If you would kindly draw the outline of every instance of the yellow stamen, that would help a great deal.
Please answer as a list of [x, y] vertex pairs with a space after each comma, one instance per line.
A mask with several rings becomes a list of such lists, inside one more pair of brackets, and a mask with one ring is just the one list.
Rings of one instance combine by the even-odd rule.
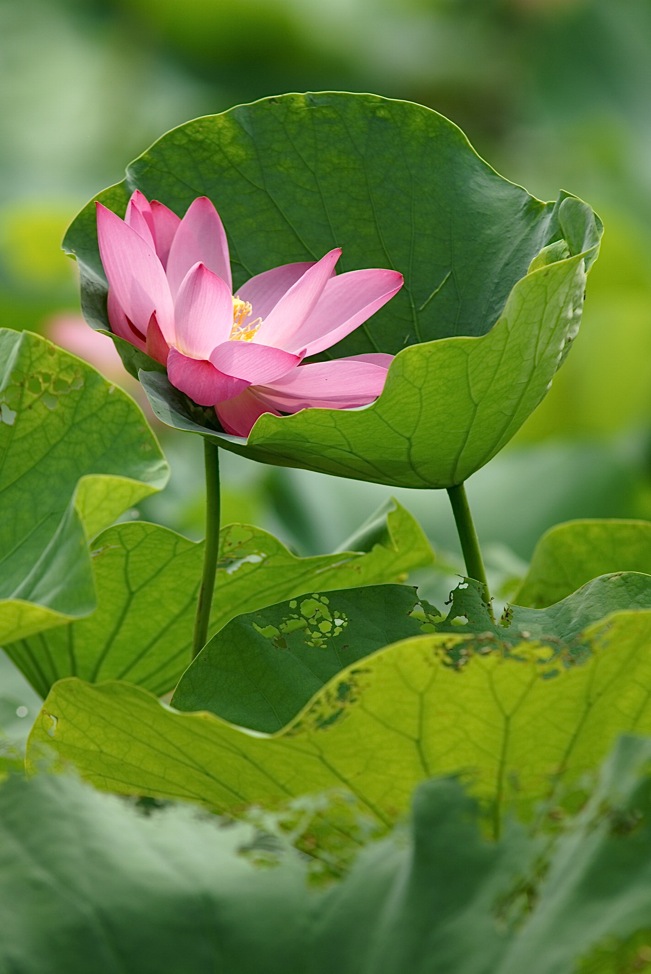
[[246, 302], [233, 295], [233, 324], [229, 340], [251, 341], [258, 330], [262, 322], [262, 318], [257, 318], [250, 322], [244, 321], [252, 314], [252, 307], [250, 303]]

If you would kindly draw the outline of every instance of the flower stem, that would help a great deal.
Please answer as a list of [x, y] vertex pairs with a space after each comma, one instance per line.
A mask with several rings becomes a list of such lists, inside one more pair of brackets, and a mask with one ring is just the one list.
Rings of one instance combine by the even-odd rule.
[[193, 644], [193, 660], [206, 644], [213, 597], [219, 548], [220, 520], [220, 488], [219, 465], [219, 447], [204, 437], [205, 480], [206, 484], [206, 532], [202, 578], [196, 611]]
[[477, 580], [481, 584], [483, 592], [483, 599], [488, 609], [490, 617], [494, 620], [490, 594], [477, 534], [472, 517], [465, 488], [464, 482], [447, 489], [464, 558], [468, 577]]

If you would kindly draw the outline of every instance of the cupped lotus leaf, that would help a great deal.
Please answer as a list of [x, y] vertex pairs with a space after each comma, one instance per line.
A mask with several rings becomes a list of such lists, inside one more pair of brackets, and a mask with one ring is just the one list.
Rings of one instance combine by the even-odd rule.
[[[272, 98], [188, 123], [167, 134], [128, 168], [126, 181], [99, 194], [102, 202], [122, 215], [134, 188], [182, 214], [196, 196], [206, 195], [216, 204], [229, 237], [235, 289], [253, 275], [282, 263], [317, 259], [335, 246], [343, 248], [342, 271], [375, 266], [398, 270], [405, 276], [405, 288], [368, 322], [326, 352], [329, 357], [380, 351], [398, 355], [379, 401], [361, 410], [309, 409], [290, 417], [261, 416], [246, 440], [219, 433], [214, 418], [175, 391], [147, 357], [131, 349], [124, 357], [128, 368], [139, 373], [156, 413], [169, 425], [215, 437], [226, 448], [264, 462], [308, 468], [340, 476], [410, 487], [446, 487], [463, 481], [501, 449], [543, 397], [579, 325], [587, 269], [596, 256], [602, 225], [586, 205], [564, 193], [556, 203], [542, 203], [500, 176], [479, 158], [457, 126], [423, 106], [366, 95], [323, 93]], [[80, 263], [84, 312], [94, 326], [107, 330], [106, 283], [98, 253], [93, 206], [89, 204], [73, 223], [64, 244]]]
[[[94, 682], [109, 679], [127, 680], [160, 695], [172, 690], [191, 658], [193, 624], [202, 566], [204, 547], [158, 525], [134, 522], [115, 525], [101, 534], [90, 548], [98, 606], [93, 615], [7, 645], [6, 652], [43, 697], [56, 680], [73, 675]], [[311, 586], [323, 591], [348, 584], [353, 587], [398, 579], [407, 571], [431, 562], [433, 553], [420, 527], [404, 508], [396, 503], [383, 513], [384, 535], [366, 552], [349, 551], [302, 558], [291, 553], [278, 539], [258, 528], [237, 523], [221, 529], [220, 556], [209, 633], [213, 635], [235, 616], [302, 593]]]
[[87, 540], [135, 503], [165, 485], [168, 467], [138, 405], [84, 362], [38, 336], [2, 329], [0, 335], [0, 501], [4, 515], [0, 520], [0, 639], [4, 644], [92, 611], [95, 599]]
[[261, 462], [303, 467], [328, 474], [404, 487], [443, 488], [461, 483], [493, 457], [507, 443], [544, 396], [568, 346], [576, 334], [584, 297], [585, 274], [582, 257], [576, 257], [533, 271], [516, 285], [498, 322], [488, 334], [478, 337], [455, 337], [407, 347], [397, 355], [390, 368], [384, 391], [375, 403], [359, 410], [309, 409], [290, 416], [261, 415], [246, 440], [209, 429], [207, 410], [200, 410], [170, 384], [165, 374], [140, 371], [140, 378], [156, 416], [172, 427], [202, 434], [226, 448]]
[[360, 812], [387, 826], [405, 812], [414, 786], [434, 774], [463, 773], [471, 781], [473, 792], [489, 809], [495, 834], [499, 834], [505, 815], [516, 810], [528, 816], [541, 801], [558, 802], [569, 788], [578, 787], [585, 773], [595, 770], [621, 732], [651, 733], [651, 611], [616, 612], [580, 633], [582, 652], [578, 658], [559, 650], [558, 639], [526, 639], [506, 648], [493, 634], [436, 634], [419, 636], [394, 644], [353, 664], [329, 681], [290, 724], [272, 736], [246, 730], [205, 712], [178, 714], [143, 690], [118, 681], [93, 686], [73, 678], [56, 683], [45, 702], [28, 743], [28, 765], [35, 768], [44, 758], [44, 748], [52, 748], [63, 765], [71, 764], [98, 787], [123, 793], [193, 800], [235, 815], [248, 805], [278, 806], [302, 794], [349, 791]]
[[647, 521], [602, 519], [598, 520], [578, 520], [557, 525], [545, 533], [535, 548], [529, 569], [514, 597], [518, 604], [539, 607], [549, 605], [564, 598], [590, 579], [607, 573], [620, 572], [638, 572], [651, 574], [651, 524]]

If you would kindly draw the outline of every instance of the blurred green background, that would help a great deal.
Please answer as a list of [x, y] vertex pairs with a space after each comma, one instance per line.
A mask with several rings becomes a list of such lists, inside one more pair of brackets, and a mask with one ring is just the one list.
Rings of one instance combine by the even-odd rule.
[[[520, 569], [540, 534], [553, 523], [577, 516], [651, 516], [651, 111], [651, 5], [648, 0], [395, 0], [99, 0], [0, 0], [0, 325], [47, 332], [81, 352], [86, 328], [75, 320], [78, 304], [74, 264], [59, 251], [65, 226], [92, 194], [122, 178], [124, 166], [167, 129], [198, 115], [219, 112], [235, 104], [284, 91], [338, 89], [368, 91], [427, 104], [460, 124], [476, 148], [497, 170], [542, 199], [554, 199], [562, 187], [588, 200], [607, 224], [602, 256], [591, 277], [582, 333], [549, 396], [509, 448], [471, 481], [469, 492], [492, 571], [499, 580]], [[252, 520], [269, 528], [302, 553], [335, 548], [387, 497], [389, 490], [255, 465], [229, 455], [225, 460], [226, 520]], [[201, 536], [202, 496], [199, 441], [161, 432], [174, 468], [170, 488], [142, 511], [194, 537]], [[452, 522], [445, 496], [403, 491], [400, 499], [422, 519], [441, 557], [460, 565]]]

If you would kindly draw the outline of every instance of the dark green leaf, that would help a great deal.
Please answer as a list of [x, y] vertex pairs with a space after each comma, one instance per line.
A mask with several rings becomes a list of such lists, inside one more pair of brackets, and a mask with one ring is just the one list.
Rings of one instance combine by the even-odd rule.
[[298, 858], [273, 826], [263, 845], [249, 826], [231, 825], [228, 829], [181, 806], [150, 810], [148, 815], [113, 797], [101, 795], [71, 779], [41, 776], [27, 781], [12, 778], [0, 788], [0, 912], [13, 922], [5, 924], [0, 942], [0, 970], [37, 974], [47, 970], [78, 974], [167, 974], [311, 972], [318, 974], [387, 974], [449, 972], [458, 974], [556, 974], [563, 972], [626, 974], [647, 967], [651, 903], [650, 739], [622, 738], [604, 766], [587, 806], [543, 836], [512, 822], [497, 843], [485, 840], [480, 807], [451, 779], [428, 781], [415, 792], [411, 825], [367, 846], [343, 880], [322, 891], [308, 885], [307, 857]]
[[[347, 880], [332, 891], [320, 911], [315, 974], [325, 974], [334, 969], [344, 974], [430, 974], [435, 971], [465, 974], [545, 974], [606, 971], [618, 974], [647, 969], [651, 906], [651, 834], [649, 765], [651, 744], [648, 739], [623, 738], [607, 762], [593, 799], [559, 837], [543, 846], [513, 824], [497, 845], [482, 840], [478, 827], [478, 809], [453, 781], [434, 781], [421, 787], [414, 798], [413, 843], [403, 848], [393, 837], [364, 852]], [[609, 966], [577, 965], [595, 954]], [[627, 940], [640, 933], [634, 950], [625, 949]]]
[[268, 869], [258, 869], [239, 852], [254, 843], [253, 829], [243, 826], [219, 827], [217, 822], [181, 806], [154, 812], [149, 816], [118, 799], [100, 794], [74, 780], [41, 775], [34, 780], [9, 779], [0, 789], [0, 912], [4, 918], [0, 949], [0, 971], [24, 974], [180, 974], [247, 974], [299, 972], [304, 964], [307, 903], [303, 868], [294, 856]]
[[175, 692], [171, 705], [182, 711], [203, 710], [212, 712], [233, 723], [269, 733], [281, 730], [332, 677], [358, 660], [391, 643], [422, 632], [422, 618], [413, 617], [415, 607], [421, 607], [414, 589], [387, 585], [304, 596], [257, 612], [238, 616], [216, 635], [186, 671]]
[[592, 580], [561, 601], [545, 608], [538, 609], [508, 604], [499, 623], [493, 623], [483, 601], [481, 586], [473, 580], [466, 580], [452, 594], [452, 607], [446, 620], [436, 623], [436, 630], [442, 632], [459, 632], [459, 623], [463, 622], [470, 633], [492, 633], [504, 644], [517, 644], [524, 639], [555, 639], [559, 646], [571, 647], [580, 643], [579, 634], [591, 625], [605, 619], [612, 613], [634, 609], [651, 609], [651, 575], [631, 572], [600, 576]]
[[[286, 262], [317, 259], [334, 246], [343, 246], [342, 269], [390, 266], [406, 274], [405, 291], [372, 321], [333, 349], [332, 356], [382, 350], [395, 353], [407, 344], [451, 336], [486, 334], [500, 315], [508, 294], [543, 247], [563, 236], [575, 255], [596, 245], [600, 230], [571, 197], [559, 216], [568, 194], [562, 194], [556, 204], [542, 203], [500, 176], [477, 155], [455, 124], [425, 107], [370, 95], [323, 93], [274, 97], [190, 122], [167, 133], [128, 168], [126, 181], [98, 195], [104, 204], [122, 213], [134, 187], [182, 214], [197, 196], [208, 195], [217, 206], [229, 236], [236, 289], [253, 274]], [[99, 327], [107, 326], [104, 277], [97, 248], [94, 205], [90, 203], [69, 229], [64, 246], [77, 256], [84, 279], [84, 295], [88, 312]]]

